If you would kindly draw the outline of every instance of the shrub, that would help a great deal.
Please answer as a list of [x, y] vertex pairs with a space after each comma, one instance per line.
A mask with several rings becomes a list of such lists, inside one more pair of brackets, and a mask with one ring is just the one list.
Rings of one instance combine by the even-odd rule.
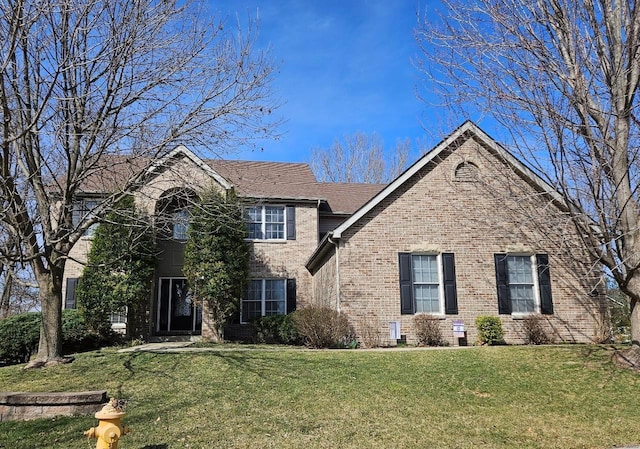
[[309, 306], [293, 312], [292, 317], [299, 334], [303, 337], [306, 345], [315, 348], [335, 348], [356, 347], [354, 332], [345, 315], [327, 307], [317, 306]]
[[298, 333], [291, 314], [287, 315], [279, 315], [267, 316], [256, 319], [251, 322], [254, 333], [254, 338], [257, 343], [279, 344], [288, 344], [292, 345], [301, 344], [302, 339]]
[[361, 321], [359, 333], [360, 340], [365, 347], [369, 348], [380, 347], [382, 343], [381, 323], [376, 314], [365, 316]]
[[112, 330], [97, 332], [87, 323], [82, 312], [76, 309], [63, 310], [62, 317], [63, 345], [63, 349], [65, 353], [81, 352], [96, 349], [108, 343], [114, 343], [121, 337], [115, 334]]
[[527, 317], [522, 320], [523, 329], [525, 336], [525, 342], [528, 344], [540, 345], [552, 342], [546, 331], [543, 324], [543, 317], [535, 315]]
[[108, 214], [104, 222], [99, 225], [95, 231], [88, 256], [88, 260], [76, 290], [78, 305], [84, 316], [84, 320], [95, 332], [107, 339], [111, 333], [110, 314], [128, 307], [129, 320], [126, 331], [131, 338], [139, 336], [143, 328], [144, 307], [151, 293], [156, 251], [153, 236], [147, 227], [140, 227], [140, 223], [147, 223], [147, 219], [136, 212], [133, 196], [127, 196]]
[[36, 312], [31, 312], [12, 316], [0, 321], [0, 361], [3, 364], [9, 364], [24, 363], [28, 362], [31, 356], [38, 349], [41, 314]]
[[414, 326], [419, 346], [439, 346], [443, 344], [442, 332], [441, 332], [438, 318], [427, 314], [422, 314], [414, 316]]
[[[37, 350], [39, 342], [41, 316], [40, 312], [31, 312], [12, 316], [0, 321], [0, 364], [7, 364], [26, 363]], [[82, 314], [77, 310], [62, 310], [63, 351], [67, 353], [95, 349], [106, 343], [105, 336], [101, 336], [90, 329], [84, 320]]]
[[500, 318], [496, 316], [480, 316], [476, 318], [475, 324], [478, 330], [478, 338], [481, 343], [490, 345], [503, 344], [504, 342], [503, 338], [504, 334]]

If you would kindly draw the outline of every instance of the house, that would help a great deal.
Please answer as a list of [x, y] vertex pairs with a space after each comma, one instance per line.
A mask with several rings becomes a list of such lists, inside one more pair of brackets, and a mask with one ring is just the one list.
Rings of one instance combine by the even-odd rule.
[[[605, 303], [598, 289], [600, 274], [572, 226], [567, 207], [557, 192], [475, 125], [467, 121], [388, 185], [318, 183], [307, 164], [209, 160], [202, 160], [182, 146], [150, 165], [136, 194], [136, 203], [157, 221], [170, 216], [172, 237], [160, 241], [154, 295], [149, 304], [149, 335], [210, 332], [200, 310], [191, 303], [181, 271], [187, 214], [185, 198], [210, 185], [223, 191], [233, 189], [247, 204], [247, 226], [251, 248], [251, 279], [239, 314], [227, 331], [241, 337], [249, 320], [262, 315], [286, 313], [309, 304], [326, 305], [346, 314], [358, 335], [374, 332], [381, 336], [383, 344], [395, 345], [398, 335], [390, 336], [390, 327], [410, 343], [416, 342], [413, 316], [427, 314], [437, 321], [450, 345], [466, 341], [453, 337], [453, 324], [463, 324], [467, 342], [476, 340], [475, 317], [483, 315], [500, 316], [508, 343], [524, 342], [523, 319], [531, 315], [542, 316], [548, 333], [557, 341], [588, 342], [601, 338]], [[74, 287], [90, 244], [90, 236], [75, 246], [65, 271], [65, 305], [74, 306]]]

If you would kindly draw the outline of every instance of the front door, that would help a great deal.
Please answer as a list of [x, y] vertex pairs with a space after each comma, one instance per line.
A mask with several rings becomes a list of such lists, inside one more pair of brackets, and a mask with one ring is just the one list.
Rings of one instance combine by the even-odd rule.
[[160, 278], [159, 283], [157, 330], [160, 333], [188, 333], [201, 331], [202, 323], [202, 312], [201, 308], [193, 303], [185, 278]]

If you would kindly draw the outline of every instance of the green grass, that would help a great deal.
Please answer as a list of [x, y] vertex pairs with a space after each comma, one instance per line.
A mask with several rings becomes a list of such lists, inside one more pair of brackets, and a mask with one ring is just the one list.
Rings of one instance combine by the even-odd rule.
[[[109, 395], [129, 400], [124, 422], [134, 431], [120, 440], [119, 449], [236, 448], [605, 448], [640, 442], [640, 375], [617, 368], [610, 361], [611, 349], [593, 346], [556, 346], [552, 347], [482, 347], [458, 350], [320, 351], [293, 349], [272, 350], [257, 348], [174, 354], [135, 353], [121, 354], [107, 350], [78, 355], [75, 363], [39, 371], [24, 371], [19, 367], [0, 368], [0, 391], [74, 391], [107, 388]], [[86, 449], [96, 446], [84, 438], [81, 432], [96, 424], [94, 417], [67, 417], [26, 422], [0, 422], [0, 448], [19, 449], [53, 447]]]

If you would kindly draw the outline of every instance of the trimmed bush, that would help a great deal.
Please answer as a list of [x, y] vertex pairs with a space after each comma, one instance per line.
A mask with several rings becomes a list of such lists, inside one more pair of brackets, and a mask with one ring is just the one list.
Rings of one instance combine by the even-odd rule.
[[99, 333], [92, 329], [85, 320], [82, 312], [76, 309], [63, 310], [62, 317], [63, 343], [63, 351], [66, 353], [81, 352], [96, 349], [107, 344], [116, 344], [121, 337], [111, 330], [104, 330]]
[[8, 317], [0, 322], [0, 364], [11, 364], [24, 363], [28, 362], [32, 354], [36, 352], [38, 347], [41, 318], [41, 314], [36, 312], [31, 312]]
[[291, 315], [276, 315], [261, 317], [250, 322], [254, 332], [254, 338], [256, 343], [279, 344], [297, 345], [302, 343], [302, 339], [298, 333]]
[[292, 317], [298, 332], [304, 339], [305, 344], [310, 347], [317, 348], [352, 348], [357, 346], [354, 332], [345, 315], [327, 307], [315, 306], [308, 306], [294, 312]]
[[[32, 355], [37, 352], [39, 341], [41, 317], [40, 312], [32, 312], [12, 316], [0, 321], [0, 364], [8, 365], [28, 362]], [[63, 349], [65, 353], [77, 352], [96, 349], [116, 337], [111, 334], [107, 336], [101, 336], [90, 329], [84, 320], [79, 310], [62, 310]]]
[[523, 329], [525, 336], [525, 340], [526, 344], [530, 344], [539, 345], [551, 343], [551, 340], [546, 331], [543, 324], [543, 317], [536, 315], [527, 317], [522, 320]]
[[476, 318], [475, 324], [478, 330], [478, 339], [481, 343], [490, 345], [505, 344], [503, 339], [504, 333], [500, 318], [496, 316], [480, 316]]
[[417, 341], [418, 339], [418, 345], [423, 346], [439, 346], [443, 344], [442, 333], [440, 327], [439, 319], [429, 314], [422, 314], [414, 316], [414, 325]]

